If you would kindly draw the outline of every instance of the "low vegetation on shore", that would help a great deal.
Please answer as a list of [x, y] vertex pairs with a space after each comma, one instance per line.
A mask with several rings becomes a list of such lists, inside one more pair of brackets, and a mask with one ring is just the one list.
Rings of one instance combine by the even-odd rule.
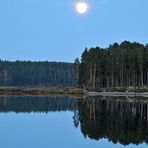
[[25, 87], [0, 87], [0, 95], [65, 95], [79, 97], [77, 98], [84, 96], [141, 96], [148, 97], [148, 87], [144, 86], [146, 87], [119, 87], [103, 89], [98, 90], [94, 91], [84, 91], [83, 89], [71, 87], [63, 87], [45, 88], [46, 87], [39, 88], [35, 88], [29, 87], [31, 88]]
[[55, 88], [33, 88], [17, 87], [0, 87], [0, 94], [3, 95], [20, 95], [24, 94], [33, 95], [55, 95], [55, 94], [59, 95], [57, 94], [62, 95], [62, 94], [65, 95], [83, 95], [83, 93], [84, 93], [82, 89], [76, 88], [65, 88], [61, 87], [57, 88], [59, 87]]
[[97, 90], [100, 92], [132, 92], [139, 93], [148, 92], [148, 87], [146, 86], [140, 86], [142, 87], [136, 86], [131, 86], [127, 87], [113, 87]]

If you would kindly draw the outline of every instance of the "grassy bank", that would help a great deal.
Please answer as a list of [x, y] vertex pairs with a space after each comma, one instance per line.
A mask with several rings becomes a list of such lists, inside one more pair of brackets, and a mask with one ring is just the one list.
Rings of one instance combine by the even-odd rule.
[[139, 93], [148, 92], [148, 86], [139, 86], [141, 87], [137, 86], [130, 86], [128, 87], [112, 87], [104, 89], [100, 89], [100, 92], [105, 92], [103, 91], [110, 92], [134, 92]]
[[69, 95], [80, 96], [84, 95], [93, 96], [138, 96], [142, 95], [144, 96], [148, 96], [148, 87], [144, 86], [145, 87], [118, 87], [103, 89], [98, 90], [91, 92], [93, 91], [88, 91], [84, 93], [83, 89], [76, 88], [70, 87], [61, 87], [47, 88], [43, 87], [41, 88], [17, 87], [0, 87], [0, 95]]
[[57, 94], [62, 95], [83, 95], [84, 93], [82, 89], [74, 88], [32, 88], [16, 87], [0, 87], [0, 95], [21, 95], [25, 94], [30, 95], [56, 95], [54, 94], [59, 95]]

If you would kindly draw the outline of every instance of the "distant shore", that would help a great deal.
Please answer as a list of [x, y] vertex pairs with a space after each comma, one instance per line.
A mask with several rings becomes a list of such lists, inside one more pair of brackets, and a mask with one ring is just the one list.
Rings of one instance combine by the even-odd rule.
[[111, 96], [115, 97], [124, 96], [122, 97], [126, 96], [124, 97], [128, 96], [130, 97], [139, 96], [144, 97], [148, 97], [148, 92], [143, 92], [137, 93], [139, 92], [88, 92], [87, 95], [90, 96], [109, 96], [107, 97]]
[[40, 88], [22, 87], [0, 87], [0, 95], [83, 95], [84, 93], [82, 89], [69, 87], [64, 88], [64, 87], [47, 88], [42, 87]]
[[86, 91], [84, 93], [84, 90], [79, 88], [67, 87], [66, 88], [64, 87], [45, 88], [44, 87], [39, 88], [23, 87], [0, 87], [0, 95], [48, 95], [64, 95], [81, 96], [112, 96], [114, 97], [123, 96], [127, 97], [126, 96], [132, 97], [137, 96], [148, 97], [148, 92], [127, 92], [109, 91], [96, 92]]

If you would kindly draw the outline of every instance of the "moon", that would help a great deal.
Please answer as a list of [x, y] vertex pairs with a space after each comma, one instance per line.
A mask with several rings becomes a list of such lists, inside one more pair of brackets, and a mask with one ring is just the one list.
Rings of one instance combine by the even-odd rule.
[[75, 6], [76, 10], [79, 14], [84, 14], [88, 12], [89, 8], [89, 7], [88, 3], [84, 2], [77, 2]]

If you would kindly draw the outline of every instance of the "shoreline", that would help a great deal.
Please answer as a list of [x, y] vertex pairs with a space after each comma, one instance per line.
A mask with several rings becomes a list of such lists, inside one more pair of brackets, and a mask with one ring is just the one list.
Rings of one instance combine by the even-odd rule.
[[84, 92], [84, 90], [79, 88], [69, 87], [56, 87], [52, 88], [38, 87], [39, 88], [31, 87], [0, 87], [0, 95], [26, 95], [43, 96], [59, 95], [72, 96], [89, 96], [87, 97], [96, 96], [108, 96], [118, 97], [123, 96], [128, 97], [136, 97], [140, 96], [144, 97], [148, 97], [148, 92], [130, 92], [110, 91], [98, 92], [88, 91]]
[[128, 97], [139, 97], [137, 96], [141, 97], [139, 96], [144, 97], [148, 97], [148, 92], [140, 92], [142, 93], [134, 92], [119, 92], [115, 91], [117, 92], [87, 92], [87, 95], [90, 96], [106, 96], [110, 97], [108, 96], [118, 97], [122, 96], [125, 97], [123, 96]]
[[82, 89], [74, 88], [48, 88], [40, 87], [36, 88], [32, 87], [0, 87], [0, 95], [31, 95], [38, 96], [43, 95], [41, 96], [57, 95], [71, 95], [73, 96], [84, 95], [84, 93]]

